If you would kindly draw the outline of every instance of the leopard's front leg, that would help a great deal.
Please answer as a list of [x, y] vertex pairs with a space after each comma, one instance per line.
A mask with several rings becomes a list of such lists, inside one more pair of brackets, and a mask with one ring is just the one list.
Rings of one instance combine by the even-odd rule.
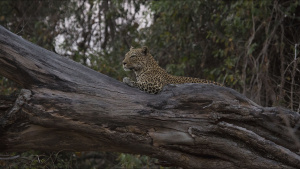
[[123, 82], [132, 87], [138, 87], [136, 83], [137, 82], [132, 81], [130, 78], [126, 77], [124, 77], [123, 80]]
[[129, 79], [131, 78], [125, 77], [123, 78], [123, 82], [132, 87], [136, 87], [143, 91], [144, 91], [151, 94], [155, 94], [159, 93], [162, 89], [163, 86], [155, 83], [149, 82], [135, 82], [131, 80]]

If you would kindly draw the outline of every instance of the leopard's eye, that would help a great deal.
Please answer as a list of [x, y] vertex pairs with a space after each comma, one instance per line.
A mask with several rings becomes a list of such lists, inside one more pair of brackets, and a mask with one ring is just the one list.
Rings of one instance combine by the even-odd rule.
[[130, 58], [135, 57], [137, 56], [134, 54], [130, 56]]

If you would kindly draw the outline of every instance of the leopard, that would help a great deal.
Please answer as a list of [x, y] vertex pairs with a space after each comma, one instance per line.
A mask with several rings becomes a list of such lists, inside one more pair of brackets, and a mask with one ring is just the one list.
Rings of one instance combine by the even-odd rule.
[[139, 89], [150, 94], [157, 94], [161, 92], [164, 86], [171, 84], [197, 83], [211, 84], [220, 86], [224, 86], [222, 84], [212, 81], [204, 79], [196, 78], [192, 77], [176, 76], [170, 74], [165, 70], [159, 66], [159, 65], [152, 55], [151, 55], [147, 46], [142, 46], [141, 48], [137, 48], [131, 47], [129, 51], [125, 54], [125, 58], [122, 62], [124, 71], [133, 71], [136, 77], [136, 82], [127, 77], [123, 77], [123, 82], [128, 85]]

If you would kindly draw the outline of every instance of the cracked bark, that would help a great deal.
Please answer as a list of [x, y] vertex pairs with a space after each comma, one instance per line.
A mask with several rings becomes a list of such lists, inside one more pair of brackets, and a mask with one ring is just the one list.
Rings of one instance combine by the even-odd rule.
[[92, 70], [80, 64], [39, 47], [6, 30], [0, 26], [0, 74], [18, 83], [24, 88], [17, 97], [0, 96], [0, 151], [50, 150], [55, 151], [65, 150], [74, 151], [108, 151], [143, 154], [160, 159], [184, 168], [300, 168], [299, 145], [299, 114], [283, 108], [275, 107], [261, 107], [234, 90], [229, 88], [205, 84], [168, 85], [159, 95], [151, 95], [130, 87], [105, 75]]

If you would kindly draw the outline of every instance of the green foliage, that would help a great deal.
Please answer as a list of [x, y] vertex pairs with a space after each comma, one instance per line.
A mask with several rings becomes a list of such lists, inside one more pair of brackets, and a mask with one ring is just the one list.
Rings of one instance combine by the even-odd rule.
[[[240, 0], [236, 1], [222, 1], [218, 0], [206, 1], [191, 1], [154, 1], [148, 4], [154, 16], [154, 24], [141, 30], [141, 32], [146, 40], [146, 44], [151, 47], [160, 64], [173, 74], [205, 78], [223, 83], [241, 92], [259, 104], [266, 106], [281, 105], [295, 109], [299, 109], [300, 105], [296, 104], [294, 100], [300, 101], [300, 95], [294, 93], [290, 97], [283, 91], [288, 91], [294, 89], [299, 89], [299, 71], [296, 72], [291, 66], [295, 44], [299, 44], [300, 36], [298, 32], [300, 15], [298, 11], [300, 10], [299, 1], [244, 1]], [[292, 77], [290, 80], [285, 80], [285, 76]], [[288, 103], [293, 102], [293, 107]], [[291, 85], [293, 78], [295, 83]]]
[[[291, 54], [295, 51], [287, 46], [292, 47], [300, 42], [300, 37], [298, 32], [300, 17], [299, 13], [295, 13], [295, 9], [299, 9], [299, 1], [288, 1], [284, 3], [279, 1], [233, 1], [231, 4], [221, 0], [212, 17], [215, 23], [219, 23], [220, 27], [209, 33], [207, 39], [217, 42], [220, 47], [216, 53], [219, 57], [223, 58], [225, 64], [219, 66], [225, 74], [227, 83], [233, 82], [231, 86], [245, 94], [253, 100], [262, 105], [269, 106], [277, 105], [288, 106], [290, 101], [299, 100], [299, 95], [288, 98], [282, 91], [294, 88], [299, 88], [299, 86], [289, 85], [289, 81], [283, 80], [285, 76], [289, 76], [292, 71], [288, 65], [293, 62], [290, 58]], [[229, 78], [233, 75], [236, 80], [232, 81]], [[296, 104], [289, 108], [300, 107]], [[290, 73], [286, 72], [288, 68]]]
[[19, 89], [18, 85], [4, 77], [1, 77], [0, 75], [0, 95], [8, 95], [14, 92], [18, 92], [19, 90]]
[[71, 155], [74, 153], [59, 153], [61, 152], [55, 153], [49, 153], [33, 151], [29, 151], [23, 153], [19, 155], [16, 153], [10, 153], [8, 157], [19, 157], [12, 160], [6, 160], [0, 161], [0, 168], [22, 169], [45, 169], [49, 168], [58, 169], [65, 169], [72, 168], [72, 163], [74, 158], [75, 157]]
[[[67, 12], [64, 19], [60, 21], [58, 29], [62, 32], [59, 37], [64, 41], [59, 44], [59, 54], [68, 56], [74, 60], [110, 76], [121, 80], [126, 73], [122, 70], [121, 62], [123, 59], [124, 55], [132, 45], [137, 46], [136, 40], [139, 36], [137, 29], [139, 25], [134, 19], [140, 11], [140, 5], [144, 4], [143, 0], [136, 1], [130, 0], [125, 1], [115, 0], [102, 1], [93, 0], [89, 1], [71, 1], [70, 6], [63, 6]], [[62, 24], [66, 22], [69, 24]], [[132, 7], [134, 11], [131, 10]]]
[[6, 160], [0, 160], [0, 169], [4, 169], [8, 168], [13, 169], [68, 169], [88, 169], [92, 168], [99, 169], [97, 168], [106, 169], [171, 169], [173, 168], [163, 167], [154, 164], [158, 162], [158, 159], [153, 159], [146, 156], [135, 155], [127, 154], [123, 154], [99, 152], [47, 152], [31, 151], [20, 153], [11, 153], [4, 155], [0, 155], [0, 158], [6, 158]]
[[150, 169], [156, 169], [154, 168], [160, 169], [158, 168], [163, 169], [163, 167], [155, 166], [153, 163], [158, 160], [148, 158], [150, 157], [137, 155], [124, 154], [120, 154], [118, 158], [119, 161], [122, 168], [127, 169], [143, 169], [141, 168]]
[[56, 10], [61, 7], [68, 4], [68, 1], [45, 1], [33, 0], [29, 1], [11, 0], [2, 0], [0, 3], [0, 25], [7, 27], [11, 31], [24, 38], [49, 50], [54, 50], [54, 40], [58, 33], [55, 28], [56, 28], [59, 18], [62, 18], [64, 14], [64, 10]]

